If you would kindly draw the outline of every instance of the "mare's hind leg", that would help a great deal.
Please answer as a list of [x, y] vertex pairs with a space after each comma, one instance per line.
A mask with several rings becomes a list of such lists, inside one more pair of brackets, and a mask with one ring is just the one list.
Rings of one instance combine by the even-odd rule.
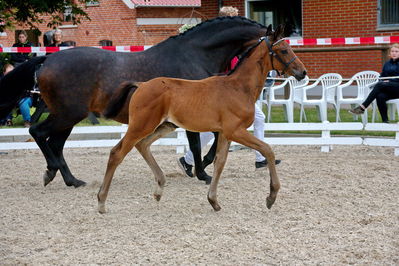
[[266, 158], [269, 163], [268, 164], [270, 175], [270, 194], [267, 198], [267, 208], [271, 208], [275, 201], [277, 196], [277, 194], [280, 188], [280, 182], [276, 172], [275, 163], [275, 156], [273, 151], [269, 145], [262, 141], [258, 139], [250, 133], [245, 129], [240, 128], [233, 131], [232, 132], [231, 136], [227, 136], [230, 140], [235, 141], [250, 148], [254, 149], [258, 151]]
[[65, 124], [68, 119], [59, 119], [51, 113], [48, 118], [41, 123], [32, 126], [29, 130], [30, 133], [35, 140], [42, 152], [47, 162], [47, 169], [43, 177], [45, 186], [53, 180], [58, 169], [59, 169], [67, 186], [71, 186], [78, 187], [86, 184], [86, 183], [75, 178], [71, 173], [65, 161], [62, 153], [65, 142], [68, 137], [69, 136], [73, 126], [81, 119], [69, 120], [69, 125]]
[[208, 175], [205, 171], [202, 163], [201, 154], [201, 146], [199, 134], [198, 132], [194, 132], [186, 131], [187, 139], [188, 137], [189, 145], [190, 149], [193, 154], [195, 166], [195, 173], [198, 179], [206, 182], [206, 184], [210, 184], [212, 177]]
[[160, 200], [162, 195], [164, 186], [166, 181], [165, 182], [165, 177], [163, 173], [152, 154], [150, 150], [150, 147], [153, 142], [176, 129], [175, 125], [167, 122], [160, 125], [155, 131], [155, 132], [140, 141], [136, 145], [137, 149], [143, 157], [151, 169], [154, 175], [155, 179], [155, 183], [154, 198], [158, 201]]
[[223, 134], [219, 134], [218, 138], [217, 149], [216, 157], [214, 163], [214, 176], [211, 183], [208, 193], [208, 200], [211, 205], [215, 211], [219, 211], [221, 208], [217, 200], [217, 188], [220, 177], [227, 159], [229, 146], [230, 146], [230, 142], [227, 140]]

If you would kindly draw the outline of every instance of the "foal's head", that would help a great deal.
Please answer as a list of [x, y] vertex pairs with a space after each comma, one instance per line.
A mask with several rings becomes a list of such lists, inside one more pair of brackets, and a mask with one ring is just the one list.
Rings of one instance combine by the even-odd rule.
[[287, 73], [293, 76], [298, 80], [302, 80], [306, 76], [307, 72], [305, 67], [301, 61], [297, 57], [288, 43], [284, 41], [283, 35], [284, 31], [284, 26], [281, 25], [277, 27], [276, 31], [272, 32], [271, 26], [268, 27], [265, 41], [268, 47], [270, 56], [270, 62], [273, 69], [282, 74]]

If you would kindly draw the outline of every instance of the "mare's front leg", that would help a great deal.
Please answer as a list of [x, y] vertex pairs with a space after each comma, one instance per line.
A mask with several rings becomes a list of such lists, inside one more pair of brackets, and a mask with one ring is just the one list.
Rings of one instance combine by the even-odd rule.
[[171, 132], [175, 130], [176, 126], [171, 123], [167, 122], [162, 124], [150, 135], [140, 141], [136, 145], [137, 149], [143, 157], [151, 169], [154, 175], [155, 179], [155, 183], [154, 198], [158, 201], [160, 200], [163, 193], [163, 189], [165, 184], [165, 177], [161, 169], [157, 163], [151, 152], [150, 147], [153, 142]]
[[218, 142], [218, 137], [219, 133], [217, 132], [213, 132], [214, 136], [214, 141], [211, 147], [208, 152], [204, 157], [203, 161], [203, 165], [204, 169], [214, 161], [216, 153]]
[[276, 172], [275, 161], [275, 156], [273, 151], [269, 145], [262, 141], [258, 139], [250, 133], [244, 128], [240, 128], [233, 131], [228, 137], [230, 140], [235, 141], [250, 148], [254, 149], [258, 151], [266, 158], [269, 163], [268, 164], [270, 175], [270, 194], [267, 198], [266, 202], [267, 204], [267, 208], [271, 208], [275, 201], [277, 196], [277, 194], [280, 188], [280, 182]]
[[59, 169], [67, 186], [71, 186], [78, 187], [86, 184], [85, 182], [75, 178], [70, 171], [66, 162], [63, 156], [63, 150], [65, 142], [72, 130], [73, 125], [75, 125], [79, 119], [69, 119], [66, 115], [63, 120], [51, 114], [50, 114], [47, 119], [40, 123], [30, 127], [29, 131], [41, 150], [47, 162], [47, 169], [43, 176], [45, 186], [53, 180]]
[[206, 173], [202, 164], [201, 153], [201, 145], [199, 133], [197, 132], [186, 131], [186, 133], [188, 140], [190, 149], [193, 154], [195, 166], [195, 173], [198, 179], [206, 182], [206, 184], [210, 184], [212, 177], [210, 176]]
[[211, 183], [208, 193], [208, 200], [211, 205], [215, 211], [219, 211], [221, 208], [217, 200], [217, 188], [219, 180], [227, 159], [228, 154], [228, 150], [231, 142], [229, 142], [223, 134], [219, 134], [218, 139], [217, 147], [216, 156], [214, 163], [214, 176]]

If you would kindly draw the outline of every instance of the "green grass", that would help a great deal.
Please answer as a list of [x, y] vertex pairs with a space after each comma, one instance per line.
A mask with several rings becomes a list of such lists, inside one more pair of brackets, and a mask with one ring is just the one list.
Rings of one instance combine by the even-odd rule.
[[[395, 136], [395, 132], [363, 131], [332, 131], [331, 134], [336, 135], [344, 135], [377, 136]], [[283, 107], [279, 106], [272, 106], [271, 122], [276, 123], [282, 123], [286, 122], [284, 115]], [[307, 121], [302, 122], [320, 122], [317, 115], [316, 108], [308, 108], [305, 110], [307, 118]], [[340, 114], [342, 122], [361, 122], [360, 115], [358, 121], [353, 119], [353, 115], [349, 113], [347, 109], [341, 109]], [[103, 118], [98, 118], [101, 126], [112, 126], [121, 125], [117, 122], [112, 120], [108, 120]], [[14, 114], [13, 124], [14, 122], [13, 128], [24, 127], [24, 122], [21, 115], [18, 115], [16, 118]], [[320, 134], [320, 131], [280, 131], [277, 133], [299, 133]], [[335, 122], [335, 109], [328, 109], [328, 118], [330, 122]], [[79, 126], [94, 126], [87, 118], [76, 125]], [[298, 107], [294, 111], [294, 121], [299, 122], [300, 111]], [[39, 122], [44, 120], [49, 115], [46, 113], [40, 118]], [[371, 112], [368, 112], [368, 121], [371, 121]], [[380, 116], [377, 117], [377, 122], [380, 122]], [[266, 107], [263, 111], [267, 114]], [[32, 107], [32, 114], [34, 110]]]
[[[359, 131], [331, 131], [331, 134], [336, 135], [344, 135], [377, 136], [395, 136], [395, 132], [371, 131], [366, 131], [363, 130]], [[271, 115], [271, 122], [276, 123], [282, 122], [286, 122], [284, 114], [284, 110], [282, 106], [272, 106]], [[305, 110], [307, 121], [301, 121], [304, 122], [310, 122], [308, 123], [320, 122], [317, 112], [316, 108], [306, 108]], [[341, 109], [340, 114], [341, 122], [361, 122], [361, 118], [362, 117], [358, 116], [358, 120], [354, 120], [354, 116], [349, 113], [347, 109]], [[329, 122], [335, 122], [336, 120], [335, 109], [328, 109], [328, 114], [327, 114]], [[279, 133], [311, 133], [320, 134], [322, 131], [282, 131]], [[295, 107], [294, 114], [294, 122], [300, 122], [300, 109]], [[372, 121], [372, 113], [370, 110], [368, 113], [368, 121]], [[376, 120], [376, 122], [381, 122], [381, 120], [378, 113]], [[264, 108], [265, 115], [267, 113], [266, 107]], [[394, 120], [396, 121], [391, 122], [398, 122], [398, 120]]]

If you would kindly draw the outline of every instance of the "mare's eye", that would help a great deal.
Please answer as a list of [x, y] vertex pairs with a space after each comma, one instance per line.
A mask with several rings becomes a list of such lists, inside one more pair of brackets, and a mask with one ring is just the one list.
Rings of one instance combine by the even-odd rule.
[[282, 50], [281, 53], [284, 54], [288, 54], [288, 51], [286, 50]]

